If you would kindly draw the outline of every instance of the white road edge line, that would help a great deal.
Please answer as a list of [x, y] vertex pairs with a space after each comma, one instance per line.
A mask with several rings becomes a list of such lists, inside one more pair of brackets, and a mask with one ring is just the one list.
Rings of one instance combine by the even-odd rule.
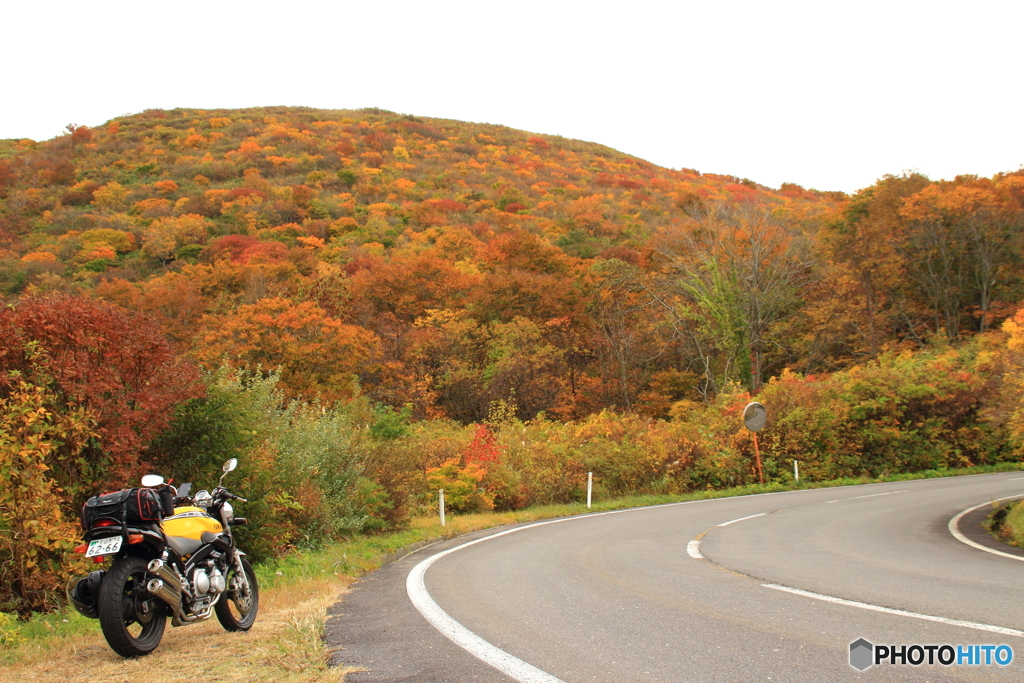
[[762, 586], [768, 588], [841, 605], [854, 607], [889, 614], [908, 617], [945, 624], [1005, 635], [1020, 637], [1024, 638], [1024, 631], [985, 624], [918, 613], [859, 602], [774, 584], [762, 584]]
[[[729, 497], [706, 499], [580, 515], [544, 521], [518, 527], [470, 541], [430, 556], [415, 566], [408, 575], [406, 583], [407, 593], [412, 603], [430, 624], [464, 650], [521, 683], [565, 683], [559, 679], [508, 653], [481, 638], [448, 615], [431, 597], [425, 586], [425, 572], [433, 563], [444, 556], [475, 544], [527, 529], [545, 525], [590, 519], [594, 517], [655, 509], [659, 508], [703, 503], [758, 496], [769, 496], [818, 489], [805, 489], [797, 491], [785, 491]], [[688, 554], [697, 559], [704, 559], [698, 549], [700, 541], [691, 541], [687, 547]]]
[[[463, 649], [521, 683], [565, 683], [559, 679], [521, 660], [489, 643], [467, 629], [456, 621], [434, 602], [426, 589], [424, 578], [426, 569], [441, 557], [477, 543], [537, 526], [588, 519], [599, 516], [647, 510], [666, 507], [731, 500], [761, 496], [770, 496], [822, 490], [818, 489], [801, 489], [794, 491], [784, 491], [688, 501], [567, 517], [521, 526], [465, 543], [427, 558], [414, 567], [408, 576], [406, 584], [408, 594], [412, 603], [428, 622]], [[699, 550], [699, 541], [691, 541], [687, 548], [689, 554], [697, 559], [704, 559]], [[849, 485], [834, 488], [851, 488], [857, 485]], [[797, 590], [778, 587], [783, 590]]]
[[724, 527], [740, 521], [742, 521], [766, 515], [768, 513], [760, 513], [752, 515], [745, 517], [736, 519], [717, 525], [719, 527]]
[[520, 683], [563, 683], [565, 682], [491, 644], [462, 625], [445, 612], [431, 597], [425, 586], [425, 572], [432, 564], [441, 558], [464, 548], [509, 534], [540, 526], [627, 512], [663, 507], [683, 505], [722, 499], [706, 499], [699, 501], [687, 501], [643, 508], [633, 508], [548, 520], [518, 527], [470, 541], [433, 555], [418, 563], [407, 576], [406, 587], [411, 602], [430, 624], [464, 650], [507, 675]]
[[901, 493], [910, 492], [907, 490], [901, 490], [899, 491], [895, 491], [880, 493], [854, 497], [843, 499], [839, 499], [827, 501], [827, 503], [834, 503], [843, 501], [848, 500], [854, 500], [873, 497], [897, 494]]
[[430, 598], [425, 586], [424, 577], [425, 570], [437, 559], [464, 546], [459, 547], [433, 556], [418, 564], [407, 577], [407, 591], [411, 600], [419, 611], [433, 626], [457, 645], [476, 657], [517, 681], [521, 683], [564, 683], [559, 679], [521, 660], [486, 641], [457, 622]]
[[1019, 556], [986, 547], [967, 538], [959, 529], [959, 521], [966, 515], [978, 509], [999, 501], [1022, 497], [1024, 494], [1019, 494], [993, 500], [964, 510], [952, 518], [948, 524], [948, 528], [951, 534], [958, 540], [965, 544], [992, 554], [1001, 556], [1020, 561], [1024, 561], [1024, 557]]

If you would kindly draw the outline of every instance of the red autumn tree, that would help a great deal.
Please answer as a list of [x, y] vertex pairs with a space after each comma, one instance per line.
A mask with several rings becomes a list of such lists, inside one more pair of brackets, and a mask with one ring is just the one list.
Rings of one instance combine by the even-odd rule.
[[203, 253], [203, 259], [210, 262], [226, 259], [235, 262], [242, 262], [246, 260], [244, 256], [247, 250], [251, 249], [260, 243], [259, 239], [253, 236], [247, 235], [232, 234], [220, 237], [212, 241]]
[[99, 438], [75, 448], [67, 443], [56, 449], [49, 465], [59, 486], [77, 498], [101, 488], [115, 488], [136, 479], [142, 467], [138, 454], [148, 441], [167, 424], [174, 407], [180, 402], [202, 394], [203, 388], [195, 367], [177, 358], [156, 324], [146, 316], [106, 302], [64, 294], [28, 297], [0, 311], [0, 399], [10, 395], [22, 380], [43, 387], [55, 396], [55, 405], [50, 408], [54, 413], [83, 413], [92, 420]]
[[496, 465], [500, 459], [500, 448], [494, 434], [486, 424], [479, 424], [476, 428], [473, 439], [463, 454], [464, 461], [468, 464], [474, 464], [481, 465], [486, 469]]
[[71, 138], [74, 145], [90, 143], [93, 139], [93, 132], [88, 126], [73, 124], [69, 124], [65, 129], [71, 134]]

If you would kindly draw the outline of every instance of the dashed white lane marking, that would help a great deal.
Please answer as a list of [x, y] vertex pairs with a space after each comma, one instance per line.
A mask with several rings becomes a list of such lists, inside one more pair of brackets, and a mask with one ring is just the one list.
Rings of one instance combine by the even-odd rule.
[[740, 521], [742, 521], [766, 515], [768, 513], [759, 513], [752, 515], [736, 519], [717, 525], [719, 527], [724, 527]]
[[1019, 477], [1021, 478], [1015, 478], [1007, 479], [1007, 481], [1011, 481], [1024, 480], [1024, 477]]
[[924, 614], [859, 602], [774, 584], [762, 584], [764, 587], [845, 606], [855, 607], [872, 611], [918, 619], [994, 633], [1024, 638], [1024, 631], [991, 625]]
[[[477, 543], [537, 526], [587, 519], [600, 516], [702, 503], [718, 502], [758, 496], [770, 496], [813, 491], [817, 489], [802, 489], [795, 491], [784, 491], [700, 500], [590, 514], [545, 521], [519, 527], [468, 542], [429, 557], [414, 567], [407, 578], [407, 592], [411, 601], [417, 609], [431, 624], [452, 641], [478, 658], [505, 673], [520, 683], [565, 683], [559, 679], [521, 660], [489, 643], [467, 629], [456, 621], [435, 603], [426, 589], [424, 579], [426, 569], [441, 557]], [[688, 554], [695, 559], [704, 559], [699, 550], [699, 540], [689, 541], [687, 548]], [[796, 589], [776, 588], [793, 592], [801, 592]]]
[[948, 524], [948, 528], [951, 534], [958, 540], [968, 545], [992, 554], [1001, 556], [1020, 561], [1024, 561], [1024, 557], [1007, 553], [994, 549], [986, 547], [969, 539], [960, 532], [959, 527], [960, 520], [966, 515], [987, 505], [1004, 500], [1023, 497], [1024, 494], [1019, 494], [1014, 496], [1010, 496], [993, 500], [964, 510], [952, 518]]
[[873, 494], [842, 499], [839, 499], [827, 501], [827, 503], [832, 503], [841, 502], [847, 500], [854, 500], [873, 497], [890, 495], [909, 492], [908, 490], [901, 490], [899, 491], [895, 491]]
[[[494, 534], [468, 542], [431, 556], [416, 565], [407, 577], [406, 589], [412, 603], [430, 624], [463, 649], [521, 683], [565, 683], [559, 679], [521, 660], [486, 641], [462, 625], [445, 612], [431, 597], [425, 586], [425, 571], [437, 560], [449, 554], [484, 541], [538, 526], [584, 520], [601, 516], [720, 501], [757, 496], [771, 496], [800, 491], [781, 491], [770, 493], [691, 501], [581, 515], [533, 523]], [[688, 543], [687, 552], [696, 559], [704, 559], [699, 550], [699, 540]]]
[[[690, 541], [687, 545], [687, 552], [689, 556], [695, 559], [706, 559], [701, 553], [699, 549], [700, 543], [702, 539], [707, 532], [703, 532], [696, 538]], [[766, 515], [767, 513], [760, 513], [732, 520], [718, 525], [718, 527], [724, 527], [734, 523]]]

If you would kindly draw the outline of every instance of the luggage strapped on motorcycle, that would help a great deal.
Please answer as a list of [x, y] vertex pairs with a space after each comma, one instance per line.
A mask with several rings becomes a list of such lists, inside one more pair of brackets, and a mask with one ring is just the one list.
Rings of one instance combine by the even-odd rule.
[[162, 518], [163, 506], [158, 493], [150, 488], [129, 488], [92, 497], [83, 505], [81, 513], [81, 524], [84, 531], [90, 530], [98, 519], [105, 518], [120, 522], [122, 535], [127, 534], [128, 524], [160, 522]]

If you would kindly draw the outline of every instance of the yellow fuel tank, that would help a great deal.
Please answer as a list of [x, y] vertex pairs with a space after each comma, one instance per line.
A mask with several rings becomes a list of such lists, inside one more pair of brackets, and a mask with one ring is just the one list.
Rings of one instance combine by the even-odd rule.
[[174, 515], [163, 520], [163, 529], [168, 536], [180, 538], [186, 538], [199, 541], [203, 532], [208, 531], [215, 533], [219, 533], [224, 530], [222, 524], [211, 516], [202, 508], [191, 506], [175, 507]]

